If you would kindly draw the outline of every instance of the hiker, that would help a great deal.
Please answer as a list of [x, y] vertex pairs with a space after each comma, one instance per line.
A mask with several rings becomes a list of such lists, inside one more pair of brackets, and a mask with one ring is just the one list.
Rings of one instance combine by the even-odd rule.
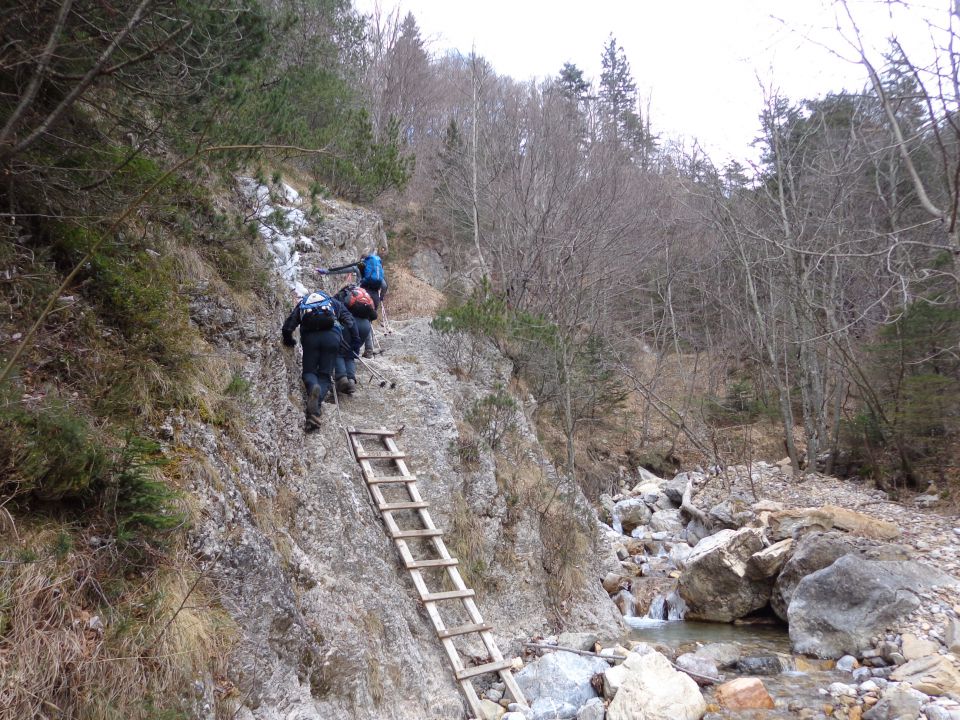
[[285, 345], [291, 347], [296, 345], [292, 332], [299, 326], [303, 355], [302, 379], [307, 393], [306, 414], [308, 430], [320, 426], [321, 407], [320, 403], [329, 392], [338, 357], [344, 343], [357, 352], [361, 346], [360, 337], [353, 316], [342, 303], [321, 291], [316, 291], [301, 298], [282, 326], [282, 338]]
[[357, 386], [355, 371], [356, 363], [360, 347], [369, 339], [372, 333], [371, 321], [377, 319], [377, 313], [373, 299], [367, 290], [355, 284], [347, 284], [333, 297], [345, 306], [353, 317], [360, 339], [355, 348], [342, 344], [341, 351], [336, 360], [336, 379], [338, 391], [348, 394], [353, 394]]
[[[355, 274], [359, 281], [359, 286], [369, 293], [374, 302], [374, 308], [378, 311], [387, 293], [388, 285], [385, 275], [382, 261], [377, 252], [373, 251], [356, 262], [333, 268], [318, 268], [317, 272], [323, 275]], [[374, 356], [373, 334], [372, 330], [364, 344], [365, 348], [362, 357], [369, 358]]]

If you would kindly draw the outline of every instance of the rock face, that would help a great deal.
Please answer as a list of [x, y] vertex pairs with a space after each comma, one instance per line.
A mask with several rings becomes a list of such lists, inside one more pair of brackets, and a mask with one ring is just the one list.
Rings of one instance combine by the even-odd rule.
[[[353, 718], [357, 720], [444, 720], [464, 716], [464, 700], [433, 629], [417, 609], [416, 597], [350, 454], [332, 406], [325, 407], [323, 428], [305, 436], [299, 348], [285, 349], [278, 340], [279, 325], [292, 306], [292, 289], [321, 283], [311, 268], [349, 260], [383, 239], [378, 216], [352, 206], [319, 199], [325, 219], [318, 229], [299, 228], [300, 238], [273, 232], [265, 240], [264, 257], [274, 257], [279, 267], [275, 292], [245, 311], [228, 336], [218, 324], [207, 336], [211, 356], [223, 359], [226, 385], [235, 371], [251, 386], [229, 426], [202, 422], [193, 415], [171, 415], [168, 422], [180, 474], [202, 512], [190, 538], [191, 549], [208, 567], [213, 589], [238, 629], [225, 674], [238, 688], [238, 720]], [[482, 348], [474, 380], [462, 381], [451, 375], [439, 353], [428, 318], [392, 319], [393, 333], [379, 337], [388, 354], [374, 363], [398, 383], [395, 391], [378, 390], [358, 368], [361, 390], [342, 401], [344, 423], [361, 427], [407, 427], [400, 442], [436, 522], [453, 542], [461, 538], [453, 520], [459, 493], [465, 511], [482, 520], [473, 541], [487, 570], [479, 587], [510, 587], [510, 592], [483, 592], [477, 602], [485, 620], [492, 624], [505, 656], [518, 653], [517, 637], [543, 633], [555, 617], [543, 591], [547, 584], [539, 519], [533, 512], [509, 508], [495, 475], [492, 457], [484, 450], [477, 469], [464, 469], [453, 452], [464, 410], [510, 376], [510, 364], [490, 348]], [[598, 583], [590, 583], [568, 605], [570, 627], [619, 633], [621, 619]], [[521, 412], [519, 437], [528, 449], [531, 468], [555, 476]], [[200, 320], [216, 307], [215, 292], [191, 299], [191, 314]], [[586, 577], [603, 577], [591, 558], [581, 569]], [[502, 566], [496, 557], [518, 558], [515, 567]], [[269, 223], [270, 204], [261, 209], [260, 223]], [[481, 643], [469, 643], [470, 653], [482, 654]], [[579, 507], [588, 517], [590, 504], [578, 498]], [[340, 281], [330, 278], [325, 289], [336, 290]], [[298, 212], [310, 211], [308, 198]]]
[[720, 622], [730, 622], [764, 607], [770, 598], [773, 580], [766, 577], [753, 577], [749, 567], [751, 556], [763, 549], [762, 530], [744, 528], [737, 531], [726, 529], [701, 540], [686, 559], [686, 567], [679, 579], [679, 593], [688, 605], [687, 618]]
[[607, 720], [635, 720], [639, 718], [646, 720], [700, 720], [706, 712], [706, 704], [696, 683], [686, 675], [675, 670], [664, 656], [655, 651], [642, 655], [631, 653], [623, 664], [627, 674], [607, 712]]
[[746, 677], [732, 680], [717, 687], [715, 695], [719, 704], [725, 708], [735, 710], [764, 709], [773, 709], [776, 705], [760, 679]]
[[[549, 653], [528, 665], [516, 675], [516, 679], [528, 702], [534, 704], [540, 700], [550, 700], [560, 704], [567, 704], [573, 708], [573, 713], [567, 717], [574, 717], [577, 710], [596, 694], [591, 686], [591, 680], [594, 675], [602, 673], [610, 667], [604, 659], [586, 657], [562, 651]], [[541, 706], [546, 707], [545, 701]]]
[[794, 592], [788, 610], [789, 632], [794, 651], [826, 658], [838, 658], [846, 654], [858, 655], [870, 646], [872, 637], [883, 632], [886, 628], [918, 607], [920, 603], [917, 593], [932, 586], [951, 586], [957, 583], [956, 579], [914, 562], [865, 560], [853, 554], [843, 556], [831, 565], [802, 579]]
[[869, 560], [907, 560], [910, 556], [909, 549], [902, 545], [882, 544], [840, 532], [810, 532], [800, 538], [792, 555], [786, 562], [777, 578], [770, 600], [771, 607], [782, 620], [787, 620], [787, 609], [796, 586], [805, 576], [827, 567], [844, 555], [853, 553]]

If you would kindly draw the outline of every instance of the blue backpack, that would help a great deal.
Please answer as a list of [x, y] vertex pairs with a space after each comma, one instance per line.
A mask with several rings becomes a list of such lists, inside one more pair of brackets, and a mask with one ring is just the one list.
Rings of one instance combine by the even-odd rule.
[[384, 276], [382, 261], [376, 254], [372, 254], [364, 258], [364, 267], [362, 280], [365, 282], [373, 282], [382, 283]]
[[301, 299], [299, 306], [299, 315], [302, 328], [309, 331], [319, 331], [332, 329], [336, 323], [336, 313], [332, 297], [321, 291], [316, 291]]

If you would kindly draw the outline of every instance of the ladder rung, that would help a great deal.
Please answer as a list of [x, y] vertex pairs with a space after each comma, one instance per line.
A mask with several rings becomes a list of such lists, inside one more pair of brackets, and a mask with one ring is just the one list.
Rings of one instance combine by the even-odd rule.
[[445, 639], [457, 636], [493, 630], [492, 625], [482, 624], [468, 624], [446, 629], [437, 633], [440, 639]]
[[379, 476], [366, 478], [366, 482], [371, 485], [376, 484], [399, 483], [412, 483], [417, 481], [416, 475], [408, 475], [406, 476]]
[[395, 539], [436, 537], [444, 535], [444, 531], [440, 529], [422, 529], [418, 530], [403, 530], [393, 533], [391, 537]]
[[511, 668], [513, 664], [513, 660], [502, 660], [460, 670], [456, 672], [456, 677], [458, 681], [465, 680], [475, 676], [488, 673], [497, 672]]
[[352, 428], [348, 431], [350, 435], [357, 435], [380, 436], [392, 437], [397, 435], [397, 431], [393, 430], [379, 429], [364, 429]]
[[407, 457], [406, 453], [402, 452], [380, 451], [366, 451], [356, 453], [357, 460], [380, 459], [403, 459]]
[[406, 563], [406, 569], [410, 570], [417, 569], [443, 567], [455, 566], [459, 564], [458, 558], [450, 558], [448, 559], [437, 559], [419, 560]]
[[475, 591], [471, 589], [461, 590], [443, 592], [427, 594], [421, 598], [423, 602], [433, 602], [445, 600], [461, 599], [473, 597], [475, 596]]
[[430, 503], [423, 501], [417, 502], [410, 502], [388, 503], [377, 506], [381, 512], [404, 510], [416, 510], [430, 507]]

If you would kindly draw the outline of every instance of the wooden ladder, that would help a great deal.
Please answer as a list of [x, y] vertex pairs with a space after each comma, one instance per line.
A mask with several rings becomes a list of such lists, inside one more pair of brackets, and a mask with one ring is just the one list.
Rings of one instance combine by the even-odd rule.
[[[487, 673], [498, 673], [510, 698], [523, 707], [528, 706], [510, 669], [515, 661], [504, 659], [491, 632], [492, 627], [484, 622], [474, 599], [476, 593], [467, 587], [457, 568], [458, 560], [451, 556], [443, 540], [443, 531], [437, 528], [429, 513], [429, 503], [424, 501], [418, 489], [416, 476], [410, 473], [405, 462], [406, 454], [400, 451], [395, 441], [400, 432], [384, 429], [357, 429], [350, 426], [347, 430], [355, 458], [359, 464], [373, 500], [381, 514], [388, 533], [393, 540], [448, 657], [456, 678], [464, 693], [474, 717], [483, 718], [480, 698], [473, 687], [472, 678]], [[455, 637], [477, 633], [485, 646], [489, 661], [479, 665], [466, 667], [454, 642]], [[469, 620], [468, 624], [446, 627], [438, 608], [439, 603], [459, 600]], [[427, 587], [423, 570], [441, 568], [446, 571], [455, 589], [451, 591], [431, 592]], [[408, 543], [408, 539], [424, 539], [431, 543], [438, 557], [414, 559]], [[422, 527], [402, 530], [395, 518], [396, 513], [416, 514]], [[382, 487], [406, 488], [409, 501], [386, 502]], [[361, 437], [378, 438], [383, 449], [374, 451], [363, 448]], [[371, 461], [390, 461], [392, 474], [377, 474]]]

